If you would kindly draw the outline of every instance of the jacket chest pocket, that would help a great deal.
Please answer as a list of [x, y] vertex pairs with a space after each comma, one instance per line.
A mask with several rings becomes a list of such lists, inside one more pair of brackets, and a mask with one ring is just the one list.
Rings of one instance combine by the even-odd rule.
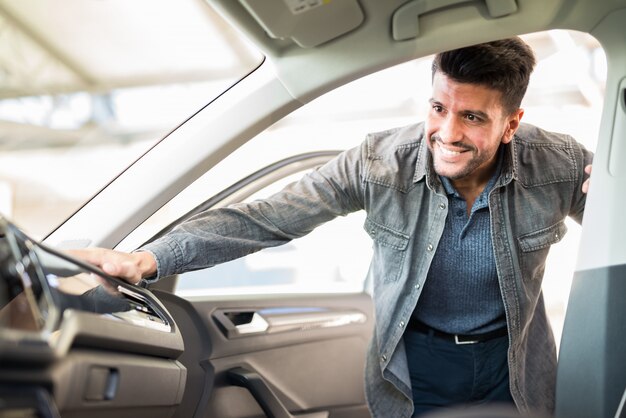
[[545, 269], [545, 262], [549, 252], [550, 247], [561, 240], [567, 232], [567, 227], [563, 220], [553, 225], [518, 237], [518, 241], [520, 252], [520, 258], [523, 277], [534, 280], [542, 277]]
[[374, 279], [378, 281], [382, 280], [385, 283], [396, 282], [401, 275], [407, 251], [406, 251], [410, 236], [373, 221], [370, 219], [366, 219], [364, 228], [372, 239], [374, 244], [374, 249], [370, 272], [374, 275]]

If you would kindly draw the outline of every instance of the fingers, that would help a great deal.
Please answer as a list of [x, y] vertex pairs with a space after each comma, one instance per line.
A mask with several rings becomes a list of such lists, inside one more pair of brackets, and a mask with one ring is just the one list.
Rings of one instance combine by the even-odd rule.
[[109, 275], [123, 279], [133, 284], [137, 284], [142, 278], [142, 272], [139, 267], [139, 260], [132, 254], [101, 248], [88, 248], [86, 249], [67, 250], [67, 253], [73, 256], [98, 267]]
[[[582, 192], [586, 194], [588, 192], [590, 184], [590, 178], [587, 178], [582, 185]], [[588, 165], [584, 168], [584, 172], [588, 174], [589, 175], [591, 175], [592, 169], [592, 165]]]
[[142, 273], [139, 268], [139, 266], [132, 254], [113, 252], [116, 254], [110, 254], [111, 259], [104, 263], [102, 267], [104, 271], [113, 276], [120, 277], [133, 284], [136, 284], [140, 282], [142, 278]]

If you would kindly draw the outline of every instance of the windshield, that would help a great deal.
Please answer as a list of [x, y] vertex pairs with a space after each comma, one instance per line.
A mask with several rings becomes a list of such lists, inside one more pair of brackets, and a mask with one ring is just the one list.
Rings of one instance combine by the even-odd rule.
[[36, 238], [43, 238], [125, 168], [155, 143], [260, 63], [262, 56], [234, 31], [206, 4], [199, 0], [116, 0], [100, 1], [64, 0], [61, 14], [55, 2], [0, 0], [0, 142], [0, 212]]

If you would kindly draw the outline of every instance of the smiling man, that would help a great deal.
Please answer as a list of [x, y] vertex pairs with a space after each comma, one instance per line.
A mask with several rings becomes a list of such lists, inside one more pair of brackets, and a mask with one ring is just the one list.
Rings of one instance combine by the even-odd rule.
[[[520, 107], [535, 61], [531, 49], [516, 38], [438, 54], [433, 61], [433, 85], [429, 111], [424, 128], [424, 139], [429, 150], [434, 172], [433, 185], [439, 180], [447, 200], [448, 213], [432, 259], [420, 297], [404, 337], [410, 376], [415, 416], [441, 405], [492, 402], [513, 402], [508, 364], [509, 333], [507, 325], [507, 298], [499, 281], [498, 266], [504, 271], [505, 259], [499, 250], [515, 251], [514, 243], [501, 241], [501, 246], [494, 248], [493, 232], [504, 222], [526, 223], [517, 216], [532, 219], [531, 213], [510, 213], [517, 202], [501, 207], [497, 215], [490, 212], [504, 203], [496, 197], [504, 191], [510, 178], [515, 176], [514, 166], [504, 160], [513, 162], [517, 159], [515, 145], [510, 145], [519, 127], [524, 112]], [[531, 136], [520, 136], [518, 140], [543, 143], [550, 148], [552, 142], [545, 133], [538, 131]], [[551, 365], [545, 369], [546, 376], [553, 373]], [[499, 219], [499, 214], [503, 215], [510, 220]], [[551, 339], [546, 332], [545, 341]]]
[[426, 122], [369, 135], [361, 146], [348, 151], [267, 199], [208, 211], [191, 218], [161, 238], [130, 255], [103, 249], [82, 250], [73, 253], [131, 282], [150, 280], [186, 271], [204, 268], [301, 237], [328, 220], [359, 210], [367, 211], [366, 229], [375, 244], [369, 275], [372, 282], [376, 321], [366, 367], [366, 395], [373, 417], [411, 417], [439, 407], [494, 402], [514, 404], [521, 412], [553, 410], [557, 353], [543, 303], [541, 284], [548, 249], [565, 235], [564, 219], [569, 216], [580, 222], [584, 213], [586, 180], [583, 168], [591, 163], [592, 154], [570, 137], [520, 123], [524, 112], [520, 107], [535, 61], [532, 51], [520, 38], [511, 38], [441, 53], [434, 57], [430, 109]]
[[[510, 143], [524, 113], [519, 106], [526, 90], [530, 74], [534, 66], [534, 59], [531, 50], [513, 42], [500, 54], [509, 53], [512, 64], [503, 59], [498, 62], [490, 62], [493, 57], [480, 50], [485, 49], [487, 45], [476, 46], [465, 50], [467, 54], [476, 53], [476, 57], [466, 61], [454, 55], [455, 62], [449, 58], [451, 53], [438, 54], [433, 63], [433, 93], [430, 101], [431, 109], [426, 122], [426, 133], [435, 171], [438, 175], [448, 178], [468, 202], [468, 211], [493, 174], [497, 163], [497, 151], [501, 145]], [[500, 91], [497, 84], [503, 84], [503, 77], [510, 78], [506, 84], [511, 91]], [[505, 67], [517, 63], [517, 69]], [[480, 70], [483, 66], [490, 69], [486, 72]]]

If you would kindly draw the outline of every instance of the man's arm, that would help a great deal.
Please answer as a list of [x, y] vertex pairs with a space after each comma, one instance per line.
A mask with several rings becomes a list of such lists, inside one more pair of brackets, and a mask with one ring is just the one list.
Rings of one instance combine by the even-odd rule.
[[[588, 192], [590, 183], [590, 177], [584, 181], [584, 182], [582, 186], [582, 192], [586, 194]], [[585, 167], [584, 172], [590, 176], [592, 171], [592, 165], [590, 164]]]
[[156, 275], [157, 269], [156, 260], [150, 252], [144, 251], [128, 253], [102, 248], [88, 248], [86, 249], [67, 250], [66, 252], [75, 257], [95, 265], [109, 275], [121, 278], [133, 284], [138, 284], [142, 279]]
[[362, 157], [366, 149], [365, 145], [345, 152], [322, 167], [306, 175], [299, 181], [291, 184], [280, 192], [266, 199], [207, 211], [197, 215], [179, 225], [166, 235], [130, 254], [100, 248], [75, 250], [69, 253], [99, 267], [107, 273], [134, 283], [146, 278], [155, 279], [166, 276], [204, 268], [235, 259], [265, 248], [281, 245], [307, 234], [319, 225], [337, 217], [363, 208], [361, 173]]
[[573, 166], [576, 172], [577, 178], [572, 190], [570, 206], [568, 215], [578, 224], [582, 224], [588, 189], [589, 191], [591, 167], [594, 156], [593, 152], [586, 149], [584, 145], [569, 137], [574, 152], [573, 156], [575, 160]]

